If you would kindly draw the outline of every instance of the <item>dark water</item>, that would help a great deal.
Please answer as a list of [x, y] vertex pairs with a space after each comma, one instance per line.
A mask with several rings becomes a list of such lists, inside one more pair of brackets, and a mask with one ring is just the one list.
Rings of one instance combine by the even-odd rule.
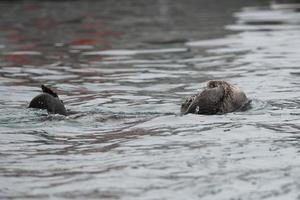
[[[0, 199], [300, 199], [300, 161], [299, 156], [300, 106], [300, 4], [262, 1], [210, 1], [206, 0], [172, 1], [167, 0], [145, 1], [122, 1], [43, 1], [0, 2]], [[190, 115], [180, 116], [180, 105], [183, 99], [204, 85], [209, 79], [224, 79], [240, 86], [252, 100], [252, 110], [213, 116]], [[45, 111], [26, 109], [31, 98], [40, 93], [40, 84], [46, 84], [56, 89], [67, 108], [77, 113], [67, 117], [56, 115], [47, 116]]]

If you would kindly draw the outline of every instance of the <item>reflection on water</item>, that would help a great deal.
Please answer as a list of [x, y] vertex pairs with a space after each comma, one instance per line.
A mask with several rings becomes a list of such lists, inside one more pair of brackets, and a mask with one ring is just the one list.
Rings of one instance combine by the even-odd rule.
[[[84, 199], [264, 199], [296, 199], [300, 197], [299, 177], [300, 171], [298, 135], [300, 127], [299, 113], [300, 13], [300, 4], [237, 1], [233, 0], [224, 2], [192, 0], [188, 2], [161, 0], [154, 4], [144, 1], [76, 1], [71, 4], [67, 1], [61, 2], [36, 2], [0, 3], [0, 40], [0, 136], [0, 199]], [[240, 86], [252, 100], [252, 110], [213, 116], [191, 115], [180, 116], [180, 105], [183, 99], [197, 90], [209, 79], [224, 79]], [[31, 98], [38, 94], [42, 83], [54, 87], [64, 101], [67, 108], [75, 113], [69, 116], [47, 115], [46, 111], [26, 109]], [[15, 15], [21, 11], [25, 15]]]

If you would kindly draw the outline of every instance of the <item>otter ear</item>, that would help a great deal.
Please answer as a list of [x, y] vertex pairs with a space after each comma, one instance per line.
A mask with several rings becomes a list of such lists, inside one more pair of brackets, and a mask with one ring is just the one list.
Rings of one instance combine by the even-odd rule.
[[44, 86], [46, 85], [41, 85], [41, 86], [43, 93], [47, 93], [54, 97], [58, 97], [57, 93], [56, 93], [48, 87]]

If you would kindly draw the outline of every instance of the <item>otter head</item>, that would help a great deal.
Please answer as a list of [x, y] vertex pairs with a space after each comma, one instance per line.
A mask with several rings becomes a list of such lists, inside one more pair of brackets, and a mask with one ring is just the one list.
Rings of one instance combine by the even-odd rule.
[[238, 87], [231, 84], [225, 81], [213, 80], [208, 82], [206, 87], [204, 88], [202, 92], [187, 98], [181, 106], [181, 113], [184, 114], [192, 113], [197, 114], [222, 114], [226, 113], [231, 112], [238, 109], [248, 102], [247, 98], [243, 91], [241, 91]]
[[43, 85], [41, 86], [43, 93], [38, 95], [32, 99], [29, 105], [29, 108], [32, 108], [45, 109], [49, 112], [47, 113], [56, 114], [67, 115], [67, 112], [64, 106], [63, 101], [59, 99], [58, 95], [54, 91], [47, 87]]

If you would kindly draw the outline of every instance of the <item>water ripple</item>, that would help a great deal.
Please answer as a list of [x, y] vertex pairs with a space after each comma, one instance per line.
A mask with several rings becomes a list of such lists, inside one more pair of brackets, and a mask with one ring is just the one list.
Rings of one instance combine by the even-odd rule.
[[[64, 2], [48, 2], [0, 3], [0, 112], [0, 199], [7, 199], [100, 199], [283, 199], [297, 199], [299, 195], [299, 143], [300, 116], [299, 85], [299, 58], [300, 25], [299, 4], [231, 0], [225, 3], [212, 1], [158, 1], [154, 4], [147, 2], [116, 1], [94, 1], [77, 1], [71, 4]], [[180, 115], [180, 105], [185, 98], [203, 87], [209, 79], [224, 79], [240, 86], [252, 101], [249, 109], [223, 115]], [[41, 92], [40, 84], [45, 84], [53, 88], [64, 102], [70, 116], [50, 115], [44, 110], [27, 109], [30, 100]]]

